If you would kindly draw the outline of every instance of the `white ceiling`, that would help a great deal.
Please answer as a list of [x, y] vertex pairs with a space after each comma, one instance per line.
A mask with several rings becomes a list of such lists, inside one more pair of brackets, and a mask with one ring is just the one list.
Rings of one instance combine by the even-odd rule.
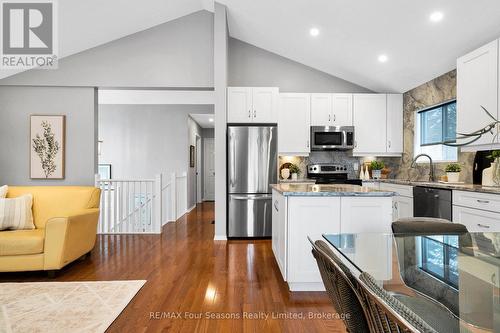
[[210, 122], [210, 119], [214, 119], [214, 114], [190, 114], [190, 117], [197, 123], [203, 128], [214, 128], [214, 122]]
[[[500, 1], [490, 0], [424, 0], [412, 1], [390, 0], [293, 0], [218, 0], [227, 5], [230, 35], [246, 42], [376, 91], [383, 92], [404, 92], [454, 68], [456, 58], [500, 36]], [[435, 9], [444, 12], [444, 19], [438, 23], [430, 23], [429, 16]], [[310, 27], [317, 27], [321, 33], [315, 38], [309, 36]], [[377, 61], [379, 54], [387, 54], [389, 60], [383, 64]]]
[[[57, 2], [59, 14], [58, 28], [59, 34], [59, 57], [62, 58], [71, 55], [152, 27], [203, 9], [210, 10], [210, 1], [204, 0], [149, 0], [145, 1], [129, 0], [65, 0]], [[0, 70], [0, 79], [14, 74], [19, 71], [5, 70]]]

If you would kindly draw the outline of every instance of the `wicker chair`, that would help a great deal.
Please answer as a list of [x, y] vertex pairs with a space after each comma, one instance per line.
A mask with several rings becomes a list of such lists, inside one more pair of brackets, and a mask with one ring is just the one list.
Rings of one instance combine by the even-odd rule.
[[[364, 271], [360, 276], [360, 280], [365, 284], [360, 284], [360, 293], [363, 300], [367, 305], [369, 312], [372, 325], [370, 332], [414, 332], [437, 333], [436, 331], [412, 311], [397, 299], [383, 289], [379, 287], [373, 277]], [[410, 328], [405, 322], [409, 323], [414, 328]]]
[[397, 309], [401, 309], [405, 312], [405, 316], [401, 316], [394, 309], [386, 307], [375, 293], [358, 281], [349, 270], [333, 252], [325, 242], [319, 240], [314, 243], [309, 239], [313, 248], [312, 252], [318, 264], [319, 269], [328, 294], [337, 312], [341, 314], [349, 314], [349, 316], [342, 316], [348, 332], [435, 332], [432, 328], [420, 319], [410, 310], [396, 299], [384, 291], [387, 295], [388, 299], [398, 305]]
[[309, 238], [313, 248], [312, 253], [317, 262], [321, 275], [324, 284], [328, 295], [337, 313], [341, 315], [348, 332], [353, 333], [364, 333], [369, 331], [369, 325], [366, 318], [365, 310], [357, 294], [355, 285], [357, 282], [348, 269], [332, 251], [325, 242], [321, 241], [314, 242]]

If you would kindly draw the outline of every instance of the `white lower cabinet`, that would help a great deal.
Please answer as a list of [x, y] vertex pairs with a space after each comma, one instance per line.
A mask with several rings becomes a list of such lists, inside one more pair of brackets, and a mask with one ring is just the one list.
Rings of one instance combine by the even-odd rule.
[[390, 232], [392, 198], [388, 197], [349, 197], [305, 196], [284, 196], [277, 191], [273, 191], [273, 214], [272, 249], [283, 277], [288, 284], [291, 291], [301, 291], [324, 290], [324, 286], [315, 260], [311, 252], [311, 245], [307, 239], [309, 235], [313, 240], [322, 239], [322, 234], [335, 234], [346, 232], [356, 233], [369, 232]]
[[392, 217], [393, 221], [401, 218], [414, 217], [413, 202], [413, 187], [408, 185], [404, 185], [388, 183], [383, 183], [383, 181], [380, 185], [380, 190], [396, 192], [398, 195], [393, 197], [392, 211], [393, 211]]
[[272, 225], [272, 249], [280, 270], [286, 281], [286, 250], [287, 234], [286, 230], [287, 226], [286, 220], [287, 216], [286, 201], [284, 196], [277, 191], [273, 190], [272, 195], [273, 204]]
[[453, 222], [459, 223], [465, 225], [469, 232], [500, 232], [500, 213], [498, 213], [477, 209], [464, 207], [453, 205]]
[[322, 234], [336, 234], [340, 232], [340, 197], [289, 197], [288, 202], [288, 251], [287, 280], [291, 290], [315, 289], [314, 283], [321, 283], [321, 278], [317, 264], [311, 253], [311, 245], [306, 236], [310, 236], [314, 239], [320, 239]]
[[392, 209], [392, 201], [390, 197], [342, 197], [341, 206], [341, 233], [357, 233], [384, 232], [391, 233]]
[[394, 197], [393, 198], [393, 220], [395, 221], [398, 219], [402, 218], [413, 217], [414, 215], [413, 204], [413, 198], [411, 197], [407, 197], [399, 195]]

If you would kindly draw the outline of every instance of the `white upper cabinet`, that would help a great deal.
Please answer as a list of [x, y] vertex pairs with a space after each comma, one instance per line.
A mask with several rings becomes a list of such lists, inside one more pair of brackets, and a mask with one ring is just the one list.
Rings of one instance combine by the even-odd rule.
[[312, 93], [311, 96], [311, 126], [332, 126], [333, 122], [332, 116], [333, 110], [332, 94], [324, 93]]
[[281, 93], [279, 100], [278, 125], [278, 152], [282, 154], [309, 154], [310, 150], [310, 119], [311, 95], [304, 93]]
[[311, 126], [352, 126], [352, 94], [331, 94], [315, 93], [311, 95]]
[[386, 142], [386, 126], [387, 128], [386, 116], [387, 102], [385, 94], [353, 94], [353, 122], [355, 129], [355, 147], [353, 153], [358, 154], [370, 154], [385, 153], [387, 145]]
[[403, 94], [388, 94], [387, 97], [387, 151], [389, 153], [403, 153]]
[[228, 123], [277, 123], [278, 88], [274, 87], [228, 87], [227, 96]]
[[228, 123], [240, 123], [251, 122], [253, 114], [252, 113], [253, 106], [252, 103], [252, 88], [244, 87], [229, 87], [228, 90], [227, 101], [228, 119]]
[[[468, 133], [476, 131], [493, 121], [482, 109], [481, 106], [485, 107], [493, 116], [498, 117], [498, 106], [497, 101], [499, 92], [498, 77], [499, 66], [498, 65], [498, 39], [464, 56], [460, 57], [457, 61], [457, 133]], [[472, 144], [475, 146], [485, 144], [491, 144], [493, 141], [493, 134], [488, 133]]]
[[353, 94], [333, 94], [332, 100], [333, 104], [333, 124], [336, 126], [353, 126]]

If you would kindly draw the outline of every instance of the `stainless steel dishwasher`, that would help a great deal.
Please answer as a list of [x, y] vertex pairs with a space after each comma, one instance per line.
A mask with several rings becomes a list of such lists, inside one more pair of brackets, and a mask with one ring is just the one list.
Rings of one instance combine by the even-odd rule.
[[447, 219], [447, 220], [452, 221], [452, 191], [447, 189], [441, 189], [419, 186], [415, 186], [413, 189], [414, 217], [431, 217]]

